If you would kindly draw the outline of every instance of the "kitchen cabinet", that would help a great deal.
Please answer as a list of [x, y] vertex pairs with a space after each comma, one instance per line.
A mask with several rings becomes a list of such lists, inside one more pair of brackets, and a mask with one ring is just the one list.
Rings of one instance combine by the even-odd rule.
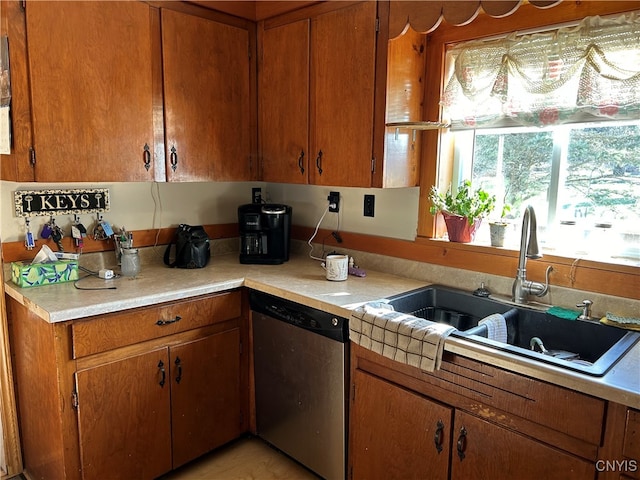
[[[13, 52], [13, 64], [28, 59], [32, 139], [31, 170], [25, 174], [23, 168], [3, 169], [9, 172], [15, 171], [19, 181], [56, 182], [95, 181], [216, 181], [249, 180], [254, 177], [256, 143], [254, 70], [255, 23], [181, 2], [164, 2], [154, 5], [144, 2], [77, 2], [29, 2], [25, 11], [27, 49]], [[14, 119], [14, 129], [23, 130], [25, 118]], [[17, 152], [13, 162], [24, 162], [24, 156]], [[13, 18], [19, 15], [12, 9]]]
[[31, 478], [155, 478], [239, 436], [248, 429], [248, 359], [241, 352], [241, 343], [246, 340], [246, 316], [242, 312], [242, 295], [240, 290], [50, 325], [13, 300], [9, 299], [12, 343], [15, 360], [25, 468]]
[[154, 179], [154, 163], [152, 158], [154, 143], [152, 72], [152, 29], [149, 5], [138, 2], [75, 2], [28, 2], [25, 8], [33, 134], [33, 180], [41, 182], [116, 181], [148, 181]]
[[[605, 401], [480, 363], [457, 355], [445, 353], [441, 370], [430, 373], [390, 360], [352, 343], [351, 356], [352, 400], [350, 419], [350, 468], [355, 479], [376, 477], [376, 472], [398, 469], [402, 478], [424, 478], [424, 472], [436, 468], [434, 478], [471, 479], [549, 478], [594, 479], [605, 415]], [[365, 457], [375, 463], [375, 468], [366, 471]], [[442, 455], [437, 453], [438, 444], [443, 447]], [[404, 429], [386, 423], [399, 423]]]
[[542, 478], [564, 480], [568, 478], [575, 479], [588, 479], [594, 476], [594, 464], [557, 449], [553, 446], [544, 443], [464, 412], [457, 410], [455, 414], [455, 422], [453, 431], [454, 451], [451, 462], [451, 479], [458, 479], [528, 479], [532, 480]]
[[161, 8], [165, 130], [166, 140], [166, 176], [169, 181], [218, 181], [251, 180], [253, 164], [252, 151], [255, 146], [254, 136], [255, 124], [252, 120], [250, 96], [250, 32], [244, 21], [233, 25], [183, 12]]
[[264, 22], [261, 41], [260, 105], [259, 109], [262, 168], [262, 179], [266, 181], [367, 187], [371, 186], [373, 126], [376, 52], [376, 2], [341, 5], [305, 10], [309, 15], [301, 19], [296, 16], [286, 16]]
[[640, 411], [614, 402], [609, 402], [604, 440], [603, 444], [598, 456], [599, 458], [597, 464], [598, 480], [623, 480], [640, 479]]
[[356, 370], [352, 379], [354, 385], [352, 402], [351, 421], [355, 427], [351, 439], [350, 453], [351, 479], [377, 479], [383, 471], [387, 478], [407, 479], [416, 478], [425, 478], [425, 472], [429, 472], [428, 477], [436, 479], [448, 478], [453, 409], [430, 400], [413, 392], [361, 371]]
[[308, 184], [309, 174], [309, 65], [310, 19], [303, 20], [264, 30], [261, 39], [261, 73], [259, 77], [259, 105], [262, 181]]

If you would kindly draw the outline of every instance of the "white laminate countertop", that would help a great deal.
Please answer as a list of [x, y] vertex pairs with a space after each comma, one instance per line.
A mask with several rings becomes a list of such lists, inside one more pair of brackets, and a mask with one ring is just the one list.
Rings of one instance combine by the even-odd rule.
[[[213, 256], [207, 268], [191, 270], [166, 268], [159, 257], [143, 263], [141, 274], [133, 279], [124, 277], [106, 281], [91, 276], [77, 283], [80, 288], [102, 288], [115, 285], [116, 289], [85, 290], [78, 289], [71, 283], [22, 289], [8, 280], [5, 284], [6, 293], [48, 322], [53, 323], [157, 304], [227, 290], [244, 286], [278, 296], [341, 316], [348, 317], [349, 311], [364, 303], [385, 298], [425, 286], [425, 282], [369, 270], [364, 278], [351, 276], [344, 282], [333, 282], [325, 280], [325, 273], [319, 262], [302, 255], [293, 255], [290, 261], [280, 265], [241, 265], [236, 254]], [[602, 377], [593, 377], [503, 352], [456, 337], [447, 337], [445, 350], [475, 359], [502, 368], [608, 400], [640, 409], [640, 343], [636, 345]]]

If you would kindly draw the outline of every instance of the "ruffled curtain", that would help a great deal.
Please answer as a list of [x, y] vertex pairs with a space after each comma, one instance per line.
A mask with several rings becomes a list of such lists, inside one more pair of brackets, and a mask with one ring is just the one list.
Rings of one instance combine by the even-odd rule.
[[640, 119], [640, 12], [633, 12], [613, 18], [587, 17], [578, 25], [547, 32], [525, 35], [514, 34], [498, 40], [464, 42], [449, 50], [447, 63], [451, 69], [441, 102], [444, 119], [452, 123], [452, 128], [475, 128], [522, 125], [540, 126], [608, 119]]

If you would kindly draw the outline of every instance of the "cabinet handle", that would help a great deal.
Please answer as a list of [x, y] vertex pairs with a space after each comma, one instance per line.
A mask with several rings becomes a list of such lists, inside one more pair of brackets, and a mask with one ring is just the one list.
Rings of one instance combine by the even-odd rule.
[[170, 156], [170, 162], [172, 171], [176, 172], [178, 161], [177, 150], [176, 150], [175, 146], [172, 146]]
[[465, 454], [467, 443], [467, 432], [465, 427], [460, 428], [460, 432], [459, 436], [457, 440], [457, 452], [461, 462], [465, 458]]
[[300, 170], [301, 174], [304, 174], [305, 169], [304, 168], [303, 161], [305, 154], [304, 155], [304, 150], [302, 150], [298, 159], [298, 166]]
[[144, 166], [147, 171], [149, 171], [151, 164], [151, 160], [150, 147], [146, 143], [143, 148], [143, 156]]
[[176, 315], [176, 316], [174, 319], [166, 320], [161, 319], [157, 320], [156, 325], [161, 326], [162, 326], [175, 323], [181, 320], [181, 317]]
[[443, 449], [444, 433], [444, 428], [445, 426], [441, 419], [437, 423], [437, 428], [434, 437], [434, 441], [436, 449], [438, 453], [441, 453]]
[[164, 387], [166, 378], [166, 372], [164, 366], [164, 364], [161, 359], [158, 364], [158, 368], [160, 371], [162, 375], [159, 384], [162, 387]]
[[316, 166], [320, 175], [321, 175], [323, 171], [322, 168], [322, 160], [323, 152], [320, 150], [316, 159]]
[[176, 383], [180, 383], [182, 375], [182, 368], [181, 361], [179, 357], [176, 357], [175, 364], [177, 366], [177, 370]]

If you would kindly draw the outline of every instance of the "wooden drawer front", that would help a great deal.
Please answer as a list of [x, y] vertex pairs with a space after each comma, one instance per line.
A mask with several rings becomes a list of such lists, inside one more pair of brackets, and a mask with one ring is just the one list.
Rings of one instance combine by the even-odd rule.
[[72, 325], [73, 359], [148, 340], [214, 324], [239, 317], [241, 313], [241, 295], [238, 291], [204, 297], [120, 312], [78, 321]]
[[[488, 365], [457, 355], [445, 355], [441, 369], [433, 374], [431, 378], [435, 377], [445, 382], [443, 386], [469, 398], [479, 401], [477, 414], [482, 417], [483, 404], [489, 405], [594, 445], [600, 444], [605, 413], [605, 401], [581, 393]], [[429, 374], [424, 373], [424, 379]]]
[[623, 455], [628, 458], [640, 461], [640, 411], [631, 409], [627, 409], [627, 414], [623, 450]]

